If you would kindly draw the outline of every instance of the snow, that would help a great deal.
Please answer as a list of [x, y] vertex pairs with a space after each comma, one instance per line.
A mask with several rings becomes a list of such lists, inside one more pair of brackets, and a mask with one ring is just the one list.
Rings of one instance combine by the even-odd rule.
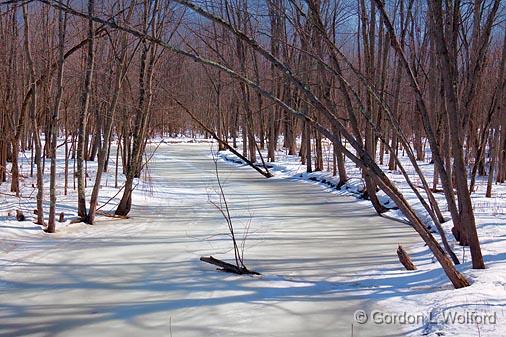
[[[474, 282], [469, 288], [453, 290], [417, 235], [408, 225], [375, 216], [368, 201], [355, 199], [363, 185], [356, 168], [347, 161], [351, 180], [340, 190], [335, 190], [336, 178], [327, 172], [306, 173], [297, 158], [278, 152], [278, 162], [272, 164], [275, 178], [266, 179], [244, 165], [219, 162], [221, 175], [239, 238], [247, 233], [245, 263], [249, 268], [262, 272], [262, 276], [240, 276], [216, 272], [213, 266], [198, 261], [201, 255], [211, 255], [229, 261], [233, 256], [224, 220], [208, 201], [216, 188], [213, 163], [208, 154], [212, 145], [208, 139], [153, 139], [151, 150], [161, 143], [134, 191], [132, 219], [122, 220], [101, 217], [95, 226], [71, 222], [76, 216], [76, 198], [70, 173], [69, 194], [62, 196], [63, 168], [62, 146], [58, 154], [58, 212], [65, 211], [66, 223], [57, 223], [57, 234], [47, 234], [30, 221], [16, 222], [14, 209], [22, 209], [31, 221], [35, 201], [27, 158], [22, 155], [22, 198], [12, 197], [7, 183], [0, 186], [0, 336], [123, 336], [127, 334], [149, 336], [407, 336], [502, 336], [506, 330], [505, 243], [505, 185], [494, 186], [494, 199], [484, 198], [482, 179], [474, 198], [482, 246], [488, 268], [482, 271], [470, 270], [469, 252], [465, 251], [465, 263], [458, 267]], [[371, 312], [432, 315], [432, 321], [415, 324], [372, 324]], [[443, 324], [444, 314], [474, 312], [481, 314], [497, 313], [496, 324]], [[398, 243], [408, 248], [419, 270], [410, 272], [404, 271], [396, 259], [395, 250]], [[99, 205], [106, 202], [119, 191], [114, 185], [113, 159], [104, 181]], [[423, 217], [423, 211], [395, 171], [390, 174]], [[352, 318], [357, 309], [368, 313], [369, 322], [361, 325]], [[93, 184], [95, 162], [87, 162], [89, 187]], [[382, 196], [392, 218], [401, 216], [386, 197]], [[120, 194], [102, 209], [113, 210]], [[427, 164], [422, 167], [430, 174], [432, 167]], [[232, 154], [224, 152], [223, 158], [232, 159]], [[455, 250], [462, 260], [462, 247]]]
[[[462, 263], [458, 268], [474, 283], [469, 287], [457, 290], [452, 289], [424, 243], [420, 241], [408, 247], [418, 270], [409, 272], [380, 268], [367, 272], [360, 282], [369, 286], [388, 289], [410, 285], [410, 290], [385, 298], [375, 298], [376, 303], [385, 308], [392, 308], [388, 311], [394, 315], [405, 313], [415, 315], [420, 312], [427, 319], [411, 325], [414, 329], [407, 336], [506, 336], [506, 184], [495, 184], [492, 189], [493, 193], [492, 198], [485, 198], [486, 184], [486, 177], [477, 177], [476, 187], [472, 197], [478, 231], [487, 269], [482, 271], [472, 269], [469, 250], [458, 245], [451, 234], [452, 221], [443, 224], [452, 247]], [[328, 193], [339, 196], [353, 196], [360, 198], [364, 185], [360, 172], [350, 160], [345, 161], [349, 179], [341, 188], [336, 189], [340, 179], [331, 173], [332, 157], [332, 146], [324, 141], [324, 163], [326, 170], [318, 172], [307, 173], [298, 156], [289, 155], [284, 151], [276, 151], [276, 162], [268, 163], [269, 170], [276, 176], [272, 179], [284, 179], [300, 181], [321, 187]], [[389, 171], [387, 165], [382, 165], [383, 169], [403, 194], [426, 225], [430, 228], [437, 239], [439, 238], [432, 220], [404, 179], [400, 171]], [[378, 194], [381, 203], [390, 210], [384, 215], [404, 221], [408, 221], [389, 198], [381, 191]], [[249, 169], [241, 160], [229, 151], [225, 151], [219, 154], [223, 161]], [[401, 157], [401, 162], [416, 186], [422, 185], [407, 157]], [[428, 181], [431, 185], [434, 170], [433, 165], [426, 162], [418, 162]], [[450, 218], [443, 193], [434, 193], [446, 219]], [[475, 321], [487, 315], [494, 315], [496, 319], [493, 324], [481, 324]], [[452, 322], [452, 315], [470, 316], [466, 323]], [[369, 201], [361, 201], [361, 203], [373, 208]], [[389, 163], [387, 154], [384, 162]], [[482, 315], [477, 318], [472, 315]]]

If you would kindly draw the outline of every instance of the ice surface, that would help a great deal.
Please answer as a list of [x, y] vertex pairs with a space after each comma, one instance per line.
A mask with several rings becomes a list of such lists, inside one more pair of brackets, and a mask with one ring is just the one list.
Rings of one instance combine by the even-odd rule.
[[[33, 235], [37, 228], [28, 222], [23, 223], [28, 227], [9, 237], [11, 248], [3, 252], [1, 258], [0, 335], [67, 336], [165, 336], [352, 336], [374, 336], [402, 335], [402, 327], [352, 324], [355, 309], [372, 310], [378, 301], [410, 289], [413, 283], [430, 286], [432, 275], [401, 276], [402, 283], [394, 276], [375, 282], [368, 282], [387, 270], [402, 272], [394, 251], [398, 243], [408, 245], [419, 240], [409, 226], [377, 217], [368, 206], [350, 197], [337, 198], [316, 186], [280, 179], [267, 180], [259, 175], [220, 163], [220, 170], [239, 237], [250, 221], [245, 253], [247, 267], [263, 273], [260, 277], [238, 276], [215, 271], [213, 267], [199, 261], [200, 255], [211, 255], [224, 259], [233, 258], [223, 219], [207, 201], [216, 186], [213, 163], [208, 156], [209, 144], [172, 144], [163, 146], [150, 167], [151, 186], [141, 184], [134, 195], [132, 217], [128, 220], [101, 220], [95, 226], [67, 225], [54, 235]], [[17, 226], [17, 222], [8, 221], [9, 226]]]

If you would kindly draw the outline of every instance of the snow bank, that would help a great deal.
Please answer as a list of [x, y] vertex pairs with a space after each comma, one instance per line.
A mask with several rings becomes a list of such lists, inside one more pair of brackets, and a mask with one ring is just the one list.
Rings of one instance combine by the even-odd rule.
[[[462, 263], [458, 268], [474, 283], [469, 287], [455, 291], [441, 272], [435, 270], [441, 268], [423, 242], [409, 247], [410, 253], [419, 270], [402, 272], [378, 269], [358, 279], [365, 284], [394, 292], [396, 284], [384, 284], [384, 280], [396, 280], [404, 285], [410, 284], [413, 292], [403, 293], [383, 299], [377, 297], [376, 302], [384, 308], [391, 308], [391, 316], [413, 315], [420, 314], [425, 318], [412, 325], [416, 327], [409, 336], [506, 336], [506, 184], [497, 184], [493, 186], [493, 198], [485, 198], [486, 184], [486, 177], [477, 177], [476, 189], [472, 196], [480, 242], [487, 267], [487, 270], [472, 270], [469, 248], [458, 245], [451, 234], [452, 221], [443, 224], [449, 238], [450, 244]], [[332, 156], [332, 147], [327, 143], [324, 155], [325, 171], [306, 173], [306, 166], [301, 164], [298, 156], [289, 155], [283, 151], [276, 151], [276, 162], [267, 163], [268, 167], [275, 176], [270, 179], [291, 179], [319, 185], [328, 192], [337, 195], [350, 195], [361, 199], [364, 186], [359, 169], [351, 161], [346, 160], [347, 173], [350, 179], [338, 189], [339, 179], [331, 174]], [[387, 166], [381, 165], [385, 172], [401, 191], [425, 224], [439, 241], [439, 236], [430, 217], [408, 185], [399, 171], [389, 171]], [[403, 221], [407, 220], [393, 202], [384, 192], [380, 191], [378, 196], [382, 204], [390, 210], [385, 215]], [[222, 160], [247, 169], [247, 165], [229, 151], [223, 151], [218, 154]], [[401, 157], [401, 162], [416, 186], [422, 186], [407, 156]], [[443, 193], [434, 193], [445, 218], [451, 218]], [[433, 165], [425, 162], [418, 162], [429, 183], [431, 184], [434, 170]], [[388, 153], [383, 161], [388, 164]], [[369, 201], [362, 201], [371, 206]], [[493, 319], [486, 321], [490, 315]]]

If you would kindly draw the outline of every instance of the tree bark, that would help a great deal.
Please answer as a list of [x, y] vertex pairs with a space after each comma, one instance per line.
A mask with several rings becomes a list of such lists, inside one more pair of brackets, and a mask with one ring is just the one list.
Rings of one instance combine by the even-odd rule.
[[51, 117], [51, 130], [50, 134], [51, 144], [50, 143], [51, 149], [50, 184], [49, 188], [50, 198], [50, 202], [48, 224], [46, 232], [53, 233], [56, 231], [56, 165], [56, 152], [57, 148], [56, 146], [59, 126], [58, 125], [59, 112], [61, 104], [63, 89], [64, 54], [66, 27], [66, 14], [60, 8], [58, 15], [59, 36], [58, 55], [58, 64], [56, 96]]
[[91, 87], [94, 69], [94, 60], [95, 54], [94, 50], [95, 40], [95, 36], [94, 23], [92, 19], [94, 11], [95, 0], [88, 0], [88, 14], [89, 18], [88, 23], [87, 59], [84, 86], [81, 98], [81, 103], [78, 126], [77, 153], [77, 171], [76, 171], [78, 187], [78, 215], [82, 220], [86, 220], [87, 215], [85, 189], [85, 182], [84, 161], [86, 157], [86, 149], [85, 145], [87, 138], [86, 134], [88, 113], [90, 101]]

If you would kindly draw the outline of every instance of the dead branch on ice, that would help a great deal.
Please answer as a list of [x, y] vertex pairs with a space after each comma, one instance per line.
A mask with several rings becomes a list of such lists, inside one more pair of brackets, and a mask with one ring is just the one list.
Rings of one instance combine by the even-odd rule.
[[215, 258], [212, 256], [207, 257], [203, 256], [199, 259], [202, 261], [220, 267], [219, 270], [226, 271], [224, 272], [229, 272], [241, 275], [245, 274], [256, 275], [261, 275], [261, 274], [255, 271], [251, 271], [246, 268], [245, 266], [237, 267], [238, 266], [223, 261]]

